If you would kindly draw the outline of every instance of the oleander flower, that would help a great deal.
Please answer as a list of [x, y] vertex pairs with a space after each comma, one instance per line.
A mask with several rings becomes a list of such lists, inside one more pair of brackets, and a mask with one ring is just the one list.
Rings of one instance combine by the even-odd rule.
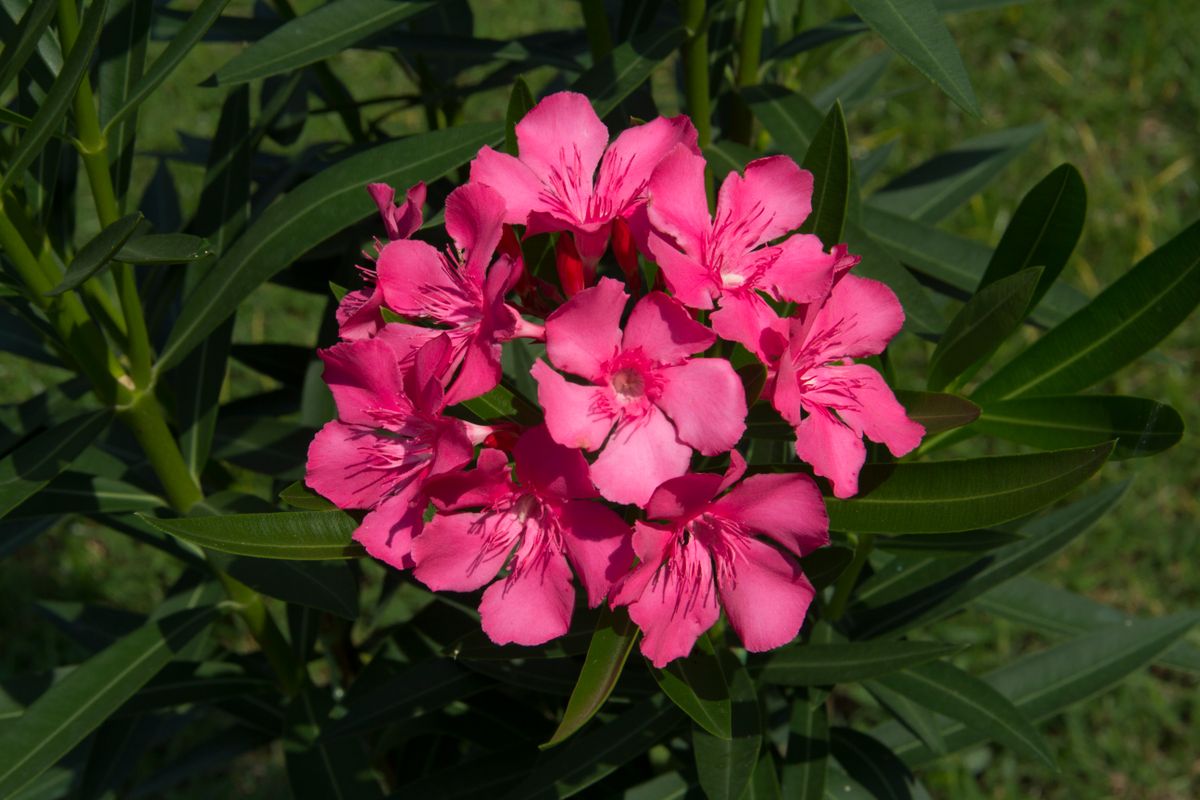
[[601, 452], [591, 467], [591, 477], [604, 497], [618, 503], [644, 504], [659, 483], [687, 472], [693, 449], [709, 456], [733, 449], [745, 430], [746, 405], [743, 386], [728, 360], [717, 358], [691, 358], [716, 341], [713, 332], [690, 317], [683, 306], [662, 292], [651, 292], [636, 303], [622, 332], [620, 321], [629, 296], [618, 281], [603, 277], [597, 285], [582, 291], [546, 318], [546, 355], [555, 367], [589, 381], [588, 385], [570, 382], [540, 359], [531, 371], [538, 384], [538, 396], [551, 437], [564, 446]]
[[780, 647], [796, 638], [815, 592], [796, 559], [828, 543], [828, 520], [820, 492], [811, 478], [801, 474], [760, 474], [738, 482], [745, 472], [745, 462], [735, 450], [726, 474], [692, 473], [667, 481], [657, 488], [646, 507], [646, 518], [662, 520], [662, 524], [635, 523], [633, 545], [640, 563], [613, 589], [610, 605], [628, 607], [630, 617], [643, 631], [641, 651], [657, 668], [688, 654], [697, 638], [717, 621], [722, 608], [747, 650], [758, 652]]

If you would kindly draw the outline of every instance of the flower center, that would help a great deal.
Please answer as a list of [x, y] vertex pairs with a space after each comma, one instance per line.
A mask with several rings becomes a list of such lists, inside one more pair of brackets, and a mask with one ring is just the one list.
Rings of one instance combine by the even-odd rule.
[[612, 375], [612, 385], [615, 392], [623, 399], [630, 400], [642, 397], [645, 393], [645, 380], [640, 371], [632, 368], [624, 368]]
[[742, 286], [746, 283], [746, 276], [735, 272], [722, 272], [721, 277], [722, 287], [728, 289], [738, 288]]

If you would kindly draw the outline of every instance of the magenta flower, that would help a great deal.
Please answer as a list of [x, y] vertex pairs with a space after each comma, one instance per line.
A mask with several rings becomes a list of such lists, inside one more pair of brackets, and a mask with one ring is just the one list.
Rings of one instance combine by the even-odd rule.
[[[340, 339], [349, 340], [368, 338], [376, 334], [385, 325], [380, 310], [382, 298], [374, 269], [359, 267], [367, 284], [366, 288], [349, 292], [343, 297], [336, 310]], [[422, 223], [422, 209], [426, 195], [425, 183], [419, 182], [406, 192], [405, 202], [397, 206], [394, 202], [395, 191], [391, 186], [381, 183], [368, 184], [367, 189], [379, 209], [389, 240], [406, 239], [419, 229]]]
[[[628, 526], [613, 510], [590, 500], [597, 496], [588, 476], [588, 466], [581, 453], [555, 443], [542, 425], [524, 432], [513, 450], [519, 484], [510, 477], [507, 457], [499, 450], [482, 450], [475, 471], [438, 476], [426, 488], [439, 512], [413, 544], [414, 575], [432, 590], [473, 591], [488, 584], [479, 608], [484, 632], [497, 644], [539, 645], [568, 631], [574, 600], [571, 567], [580, 578], [592, 607], [599, 604], [617, 579], [628, 571], [633, 559]], [[505, 566], [508, 574], [495, 580]]]
[[564, 91], [544, 98], [515, 126], [520, 158], [483, 147], [471, 165], [471, 182], [488, 185], [503, 194], [507, 208], [505, 222], [526, 225], [528, 233], [572, 231], [582, 260], [592, 271], [606, 249], [613, 220], [629, 216], [643, 201], [643, 192], [657, 164], [678, 145], [698, 153], [696, 131], [687, 117], [659, 118], [623, 131], [609, 147], [607, 130], [584, 95]]
[[840, 278], [823, 304], [807, 306], [790, 323], [787, 346], [777, 366], [771, 403], [796, 430], [795, 450], [799, 458], [812, 465], [816, 473], [831, 480], [836, 497], [851, 497], [858, 491], [858, 475], [866, 456], [863, 436], [886, 445], [893, 455], [902, 456], [919, 445], [925, 428], [910, 419], [880, 375], [872, 368], [851, 360], [882, 352], [904, 323], [903, 309], [892, 290], [880, 282], [848, 275]]
[[500, 342], [521, 336], [541, 338], [541, 328], [525, 321], [504, 299], [520, 277], [521, 264], [505, 254], [492, 261], [502, 235], [504, 200], [495, 192], [482, 184], [458, 187], [448, 196], [445, 207], [446, 227], [455, 246], [444, 254], [423, 241], [395, 240], [385, 247], [378, 260], [378, 279], [385, 307], [404, 317], [436, 323], [439, 328], [396, 323], [395, 336], [410, 341], [414, 348], [444, 332], [452, 342], [449, 374], [455, 375], [447, 390], [446, 404], [451, 405], [486, 393], [497, 385], [501, 375]]
[[815, 592], [796, 559], [828, 543], [828, 520], [820, 492], [811, 478], [801, 474], [764, 474], [752, 476], [722, 496], [716, 497], [740, 479], [745, 470], [745, 461], [734, 451], [726, 474], [693, 473], [667, 481], [656, 489], [646, 508], [647, 518], [666, 520], [662, 526], [636, 522], [633, 544], [640, 563], [613, 589], [612, 606], [628, 606], [630, 617], [644, 632], [640, 650], [657, 668], [688, 654], [697, 638], [716, 622], [722, 607], [747, 650], [758, 652], [782, 646], [797, 636]]
[[442, 415], [445, 405], [440, 377], [448, 362], [450, 343], [443, 335], [425, 344], [415, 355], [410, 368], [402, 372], [397, 352], [385, 337], [342, 343], [320, 353], [325, 365], [324, 377], [334, 397], [339, 417], [321, 428], [308, 449], [306, 484], [343, 509], [371, 509], [353, 536], [372, 556], [400, 568], [411, 567], [410, 540], [421, 529], [426, 501], [420, 488], [428, 477], [468, 464], [473, 454], [473, 445], [491, 430]]
[[572, 384], [540, 360], [532, 368], [551, 437], [565, 446], [593, 451], [603, 448], [591, 468], [591, 477], [604, 497], [618, 503], [645, 504], [656, 485], [687, 472], [693, 449], [710, 456], [733, 449], [745, 430], [746, 404], [742, 384], [727, 359], [689, 357], [708, 348], [716, 339], [710, 330], [691, 319], [681, 304], [660, 292], [650, 292], [635, 305], [622, 333], [620, 321], [628, 296], [618, 281], [603, 277], [596, 286], [582, 291], [546, 319], [547, 356], [555, 367], [586, 379], [591, 385]]
[[759, 293], [765, 293], [776, 300], [807, 304], [824, 296], [831, 284], [836, 255], [825, 253], [818, 237], [799, 233], [772, 247], [766, 244], [795, 230], [810, 213], [813, 177], [788, 158], [779, 156], [754, 160], [745, 167], [744, 177], [732, 172], [719, 189], [715, 219], [709, 215], [704, 186], [705, 159], [684, 148], [677, 148], [660, 165], [649, 182], [647, 211], [651, 225], [674, 242], [652, 232], [647, 243], [675, 297], [689, 307], [710, 310], [716, 301], [720, 307], [710, 318], [714, 331], [722, 338], [740, 343], [765, 360], [783, 346], [777, 316]]

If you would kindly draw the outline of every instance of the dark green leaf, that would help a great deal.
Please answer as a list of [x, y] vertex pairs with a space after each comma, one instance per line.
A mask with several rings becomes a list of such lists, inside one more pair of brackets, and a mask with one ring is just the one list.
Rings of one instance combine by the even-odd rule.
[[0, 92], [4, 91], [17, 76], [35, 50], [39, 41], [48, 28], [55, 9], [55, 0], [34, 0], [27, 7], [10, 39], [6, 40], [4, 50], [0, 54]]
[[801, 558], [801, 565], [806, 576], [818, 593], [824, 588], [832, 584], [853, 559], [853, 551], [848, 548], [834, 545], [820, 548]]
[[503, 133], [493, 124], [457, 126], [379, 145], [341, 161], [301, 184], [267, 209], [188, 296], [157, 364], [160, 370], [171, 367], [228, 316], [251, 291], [315, 245], [376, 210], [362, 186], [373, 180], [407, 187], [420, 180], [430, 182], [471, 159], [483, 144], [494, 143]]
[[371, 771], [369, 755], [364, 743], [356, 739], [329, 740], [320, 737], [321, 729], [327, 722], [332, 700], [321, 690], [306, 688], [293, 699], [287, 714], [288, 732], [283, 743], [291, 795], [297, 800], [374, 800], [383, 796]]
[[511, 155], [518, 156], [518, 144], [515, 131], [515, 125], [535, 106], [535, 100], [526, 82], [522, 77], [518, 77], [514, 82], [509, 99], [506, 116], [505, 149]]
[[851, 251], [862, 256], [862, 260], [854, 271], [857, 275], [878, 280], [886, 284], [896, 293], [905, 313], [905, 329], [920, 333], [939, 333], [944, 327], [942, 316], [933, 304], [926, 290], [886, 247], [874, 239], [854, 221], [847, 221], [846, 236]]
[[148, 623], [90, 659], [35, 701], [19, 719], [0, 729], [0, 751], [6, 754], [0, 769], [0, 794], [11, 797], [56, 762], [106, 719], [171, 660], [173, 656], [213, 620], [213, 608], [186, 611]]
[[1178, 412], [1169, 406], [1145, 398], [1093, 395], [1065, 395], [1056, 397], [1032, 397], [989, 403], [980, 418], [971, 428], [975, 431], [1044, 449], [1063, 448], [1116, 440], [1113, 459], [1143, 457], [1163, 451], [1178, 443], [1184, 432], [1184, 423]]
[[[847, 774], [869, 792], [870, 796], [879, 800], [910, 800], [913, 796], [911, 785], [914, 780], [906, 765], [888, 748], [873, 737], [848, 728], [835, 726], [830, 729], [830, 750]], [[834, 796], [842, 796], [835, 788]]]
[[541, 419], [541, 409], [512, 388], [508, 380], [502, 380], [501, 384], [483, 395], [460, 403], [463, 407], [469, 410], [484, 423], [509, 422], [525, 425], [537, 424]]
[[945, 662], [936, 661], [893, 673], [878, 679], [882, 684], [942, 715], [960, 721], [973, 730], [1055, 769], [1055, 761], [1046, 744], [1031, 723], [1006, 698], [985, 682]]
[[828, 109], [838, 100], [846, 111], [851, 111], [866, 101], [871, 91], [885, 72], [892, 59], [892, 55], [888, 50], [870, 56], [812, 94], [811, 99], [815, 107], [821, 110]]
[[60, 475], [15, 510], [12, 517], [28, 517], [40, 515], [57, 515], [73, 513], [119, 513], [150, 510], [168, 505], [164, 499], [141, 488], [117, 479], [68, 471]]
[[741, 89], [740, 93], [751, 109], [754, 115], [765, 127], [778, 149], [798, 162], [803, 160], [823, 122], [823, 115], [804, 96], [779, 86], [765, 84]]
[[825, 800], [826, 767], [829, 751], [827, 711], [825, 706], [826, 692], [811, 689], [799, 693], [792, 703], [785, 763], [782, 770], [782, 787], [784, 796], [790, 800]]
[[663, 692], [699, 726], [714, 736], [729, 739], [732, 735], [732, 706], [728, 682], [720, 661], [706, 635], [699, 638], [688, 657], [674, 660], [661, 670], [650, 666], [651, 672]]
[[333, 503], [309, 489], [302, 481], [296, 481], [280, 492], [279, 498], [292, 507], [310, 511], [333, 511], [336, 507]]
[[335, 55], [413, 15], [435, 6], [437, 0], [335, 0], [286, 22], [239, 53], [216, 72], [215, 77], [219, 84], [240, 83], [292, 71]]
[[[117, 0], [110, 5], [109, 15], [98, 48], [98, 84], [96, 88], [100, 125], [104, 126], [126, 100], [143, 75], [152, 18], [154, 14], [154, 0]], [[137, 122], [136, 111], [128, 115], [110, 130], [106, 132], [115, 192], [119, 207], [123, 209], [131, 180], [135, 146]]]
[[48, 295], [55, 296], [76, 288], [88, 279], [102, 270], [115, 257], [122, 246], [134, 233], [143, 219], [141, 212], [135, 212], [125, 216], [102, 230], [82, 247], [71, 262], [61, 282]]
[[684, 36], [683, 29], [661, 26], [642, 35], [619, 44], [609, 53], [576, 79], [570, 86], [571, 90], [584, 94], [590, 99], [597, 114], [602, 118], [614, 111], [624, 99], [644, 83], [661, 63], [676, 51]]
[[117, 260], [125, 263], [154, 265], [183, 263], [200, 260], [213, 253], [207, 241], [200, 237], [178, 233], [154, 234], [134, 238], [125, 243], [116, 256]]
[[851, 7], [888, 45], [946, 93], [956, 104], [975, 117], [980, 117], [980, 111], [964, 65], [954, 41], [931, 0], [849, 0]]
[[802, 162], [802, 167], [813, 174], [812, 212], [799, 229], [801, 233], [815, 234], [828, 249], [841, 242], [847, 211], [850, 188], [850, 162], [848, 138], [841, 103], [835, 102], [814, 136]]
[[347, 564], [340, 562], [317, 563], [302, 561], [239, 557], [220, 561], [224, 570], [232, 577], [261, 593], [290, 603], [329, 612], [345, 619], [354, 620], [358, 615], [358, 587], [353, 573]]
[[928, 386], [931, 390], [941, 390], [957, 379], [961, 382], [970, 377], [1003, 343], [1021, 325], [1042, 273], [1042, 267], [1031, 267], [986, 285], [967, 301], [948, 325], [931, 358], [929, 369]]
[[122, 706], [117, 713], [122, 716], [137, 716], [149, 711], [196, 703], [214, 703], [233, 697], [269, 694], [276, 688], [268, 679], [247, 674], [227, 664], [219, 662], [195, 663], [175, 662], [169, 664]]
[[1138, 263], [1133, 268], [1072, 317], [1060, 324], [999, 370], [976, 390], [975, 397], [983, 401], [1034, 395], [1067, 394], [1100, 381], [1155, 346], [1189, 316], [1200, 301], [1200, 222], [1196, 222]]
[[868, 205], [931, 224], [938, 222], [984, 188], [1041, 133], [1042, 126], [1037, 124], [990, 133], [971, 139], [934, 157], [895, 179], [869, 198]]
[[776, 651], [768, 657], [758, 677], [766, 683], [793, 686], [820, 686], [854, 682], [875, 678], [891, 672], [955, 653], [963, 648], [959, 646], [932, 642], [891, 641], [887, 642], [853, 642], [837, 644], [796, 644]]
[[851, 500], [827, 499], [831, 527], [836, 530], [878, 533], [943, 533], [986, 527], [1033, 513], [1070, 491], [1096, 472], [1109, 456], [1112, 444], [1031, 454], [919, 463], [866, 465], [860, 474], [858, 495]]
[[762, 725], [756, 688], [745, 669], [727, 649], [719, 656], [728, 679], [729, 693], [732, 703], [732, 723], [729, 736], [718, 736], [699, 728], [693, 728], [692, 742], [697, 773], [701, 787], [710, 800], [738, 800], [748, 786], [755, 772], [762, 743]]
[[741, 172], [749, 161], [753, 160], [760, 155], [747, 147], [736, 142], [720, 141], [707, 146], [702, 150], [718, 186], [732, 172]]
[[201, 0], [196, 10], [177, 34], [172, 37], [169, 43], [145, 72], [120, 108], [116, 110], [105, 124], [105, 132], [110, 131], [126, 116], [138, 108], [155, 89], [165, 81], [221, 14], [229, 0]]
[[774, 759], [769, 748], [764, 747], [751, 779], [742, 795], [740, 800], [783, 800], [783, 794], [776, 768]]
[[1032, 309], [1057, 280], [1082, 232], [1086, 211], [1086, 190], [1081, 176], [1071, 164], [1062, 164], [1036, 185], [1021, 201], [993, 254], [980, 284], [981, 288], [1030, 267], [1039, 266], [1044, 270], [1029, 304]]
[[908, 697], [891, 689], [880, 680], [865, 682], [865, 687], [870, 693], [894, 718], [933, 752], [945, 753], [945, 744], [940, 732], [939, 721], [933, 713], [914, 702]]
[[70, 465], [98, 437], [111, 421], [111, 414], [105, 410], [75, 417], [31, 439], [0, 461], [0, 517], [4, 516], [41, 489]]
[[987, 529], [956, 533], [932, 534], [921, 536], [882, 537], [876, 540], [875, 547], [881, 550], [900, 553], [957, 555], [991, 551], [1023, 540], [1022, 536], [1004, 531]]
[[100, 36], [107, 8], [107, 0], [94, 0], [84, 13], [76, 40], [53, 84], [40, 104], [31, 124], [6, 160], [3, 178], [0, 182], [0, 192], [10, 186], [13, 180], [20, 178], [26, 169], [40, 153], [47, 140], [58, 131], [69, 109], [79, 85], [85, 76]]
[[561, 743], [581, 729], [602, 707], [614, 688], [629, 654], [637, 640], [639, 632], [624, 609], [610, 610], [606, 606], [601, 611], [579, 678], [568, 702], [563, 718], [555, 732], [541, 748], [549, 748]]
[[329, 560], [361, 557], [363, 550], [350, 538], [359, 525], [354, 518], [341, 511], [320, 512], [288, 512], [163, 519], [140, 515], [142, 519], [164, 532], [205, 548], [238, 555], [289, 560]]
[[950, 394], [904, 390], [897, 390], [895, 394], [897, 399], [904, 408], [908, 417], [924, 427], [926, 436], [965, 426], [975, 421], [980, 415], [980, 408], [967, 399]]

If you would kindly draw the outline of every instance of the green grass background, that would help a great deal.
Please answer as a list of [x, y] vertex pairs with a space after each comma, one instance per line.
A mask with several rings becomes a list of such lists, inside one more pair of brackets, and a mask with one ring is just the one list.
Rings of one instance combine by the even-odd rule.
[[[1159, 1], [1076, 2], [1042, 2], [959, 15], [949, 19], [983, 108], [982, 120], [967, 117], [912, 69], [895, 59], [872, 99], [850, 117], [851, 139], [857, 155], [893, 139], [898, 142], [875, 185], [965, 138], [1007, 126], [1042, 121], [1046, 133], [989, 188], [946, 222], [948, 228], [994, 245], [1022, 194], [1054, 166], [1069, 160], [1082, 171], [1088, 188], [1089, 210], [1084, 236], [1064, 277], [1091, 295], [1199, 215], [1200, 187], [1196, 159], [1200, 153], [1200, 66], [1194, 37], [1200, 29], [1200, 4]], [[1178, 446], [1157, 458], [1109, 465], [1104, 480], [1134, 476], [1134, 485], [1117, 511], [1040, 571], [1038, 576], [1135, 614], [1155, 615], [1200, 606], [1200, 435], [1196, 365], [1200, 344], [1200, 323], [1194, 317], [1159, 347], [1102, 389], [1162, 399], [1180, 411], [1190, 431]], [[1059, 773], [1022, 762], [1000, 748], [984, 747], [945, 762], [926, 776], [934, 796], [952, 798], [1135, 798], [1183, 800], [1200, 796], [1200, 694], [1197, 677], [1156, 668], [1137, 674], [1116, 690], [1083, 704], [1043, 726], [1060, 765]], [[83, 655], [51, 626], [29, 614], [29, 597], [95, 602], [142, 610], [153, 608], [177, 567], [125, 538], [78, 523], [46, 534], [0, 564], [0, 675], [43, 669]], [[179, 135], [211, 136], [223, 92], [197, 85], [239, 48], [214, 44], [197, 50], [142, 111], [139, 149], [162, 154], [180, 149]], [[263, 287], [239, 313], [235, 340], [313, 342], [323, 304], [316, 298], [276, 287]], [[581, 23], [576, 3], [474, 1], [477, 34], [499, 38]], [[972, 614], [939, 625], [936, 636], [975, 644], [967, 667], [987, 668], [1044, 643], [1003, 621]], [[176, 796], [279, 796], [284, 793], [279, 754], [259, 755], [238, 760], [223, 779]], [[412, 86], [394, 62], [378, 54], [354, 52], [332, 61], [335, 72], [362, 96], [412, 91]], [[883, 47], [869, 35], [828, 49], [800, 64], [795, 85], [815, 88]], [[28, 398], [66, 374], [0, 353], [0, 399], [9, 403]], [[174, 163], [169, 166], [187, 218], [198, 197], [202, 169]], [[343, 134], [335, 115], [312, 114], [300, 142], [286, 151]], [[465, 118], [499, 118], [506, 98], [501, 91], [468, 102]], [[229, 379], [230, 392], [268, 386], [266, 379], [239, 367]], [[398, 133], [422, 125], [418, 111], [388, 117], [386, 127]], [[809, 1], [807, 12], [815, 22], [846, 10], [839, 3]], [[146, 185], [158, 160], [142, 156], [136, 164], [135, 187]], [[673, 92], [671, 64], [655, 78], [656, 91]], [[83, 202], [81, 238], [96, 226]], [[661, 96], [664, 110], [678, 106], [677, 97]], [[229, 13], [249, 13], [247, 4], [233, 3]], [[544, 71], [531, 76], [535, 87], [549, 78]]]

